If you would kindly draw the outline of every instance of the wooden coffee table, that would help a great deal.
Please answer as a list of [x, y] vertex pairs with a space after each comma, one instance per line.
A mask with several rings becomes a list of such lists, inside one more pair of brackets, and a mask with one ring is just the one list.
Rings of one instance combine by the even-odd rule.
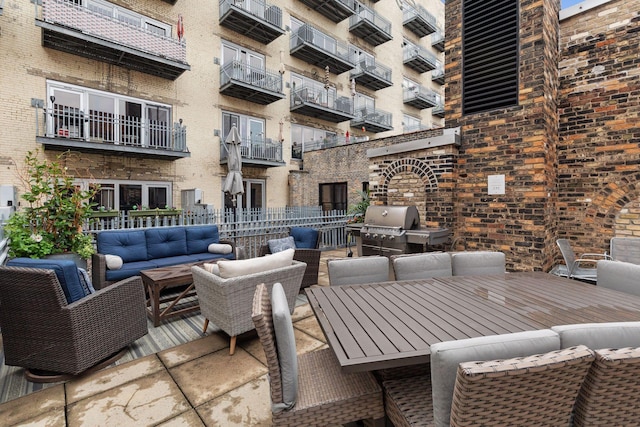
[[[190, 263], [145, 270], [140, 272], [141, 277], [147, 293], [147, 315], [153, 322], [154, 327], [159, 326], [161, 321], [171, 317], [199, 310], [199, 303], [197, 299], [188, 301], [181, 301], [185, 298], [197, 296], [194, 288], [191, 268], [196, 265], [202, 265], [202, 263]], [[186, 286], [186, 288], [180, 292], [167, 293], [161, 295], [163, 290], [177, 287]]]

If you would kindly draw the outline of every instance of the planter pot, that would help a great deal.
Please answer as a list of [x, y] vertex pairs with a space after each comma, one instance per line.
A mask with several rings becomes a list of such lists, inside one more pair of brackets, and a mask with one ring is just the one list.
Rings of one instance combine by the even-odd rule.
[[149, 210], [130, 210], [128, 213], [130, 217], [139, 217], [160, 216], [176, 216], [181, 214], [181, 209], [151, 209]]
[[45, 256], [46, 259], [65, 260], [72, 260], [77, 266], [79, 268], [87, 269], [87, 260], [81, 258], [78, 254], [74, 253], [62, 253], [60, 254], [53, 254]]
[[118, 211], [97, 211], [91, 213], [90, 218], [111, 218], [120, 216]]

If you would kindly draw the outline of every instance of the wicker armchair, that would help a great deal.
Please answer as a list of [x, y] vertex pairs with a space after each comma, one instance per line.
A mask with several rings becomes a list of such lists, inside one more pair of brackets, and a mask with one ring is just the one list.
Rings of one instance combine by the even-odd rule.
[[201, 313], [206, 318], [205, 331], [209, 320], [230, 336], [230, 355], [234, 354], [237, 336], [254, 329], [251, 314], [253, 295], [256, 286], [261, 283], [266, 283], [270, 288], [275, 282], [280, 282], [285, 288], [290, 309], [293, 312], [306, 266], [303, 262], [292, 261], [290, 266], [273, 269], [268, 271], [229, 278], [222, 278], [199, 267], [192, 267], [193, 278], [200, 305]]
[[360, 420], [367, 420], [366, 425], [385, 426], [382, 390], [372, 374], [367, 372], [343, 373], [332, 349], [323, 349], [297, 356], [297, 400], [291, 409], [277, 411], [273, 410], [284, 402], [283, 391], [286, 373], [282, 371], [276, 341], [270, 296], [270, 291], [263, 283], [255, 288], [252, 317], [267, 359], [269, 374], [270, 394], [272, 406], [272, 425], [277, 426], [294, 426], [323, 427], [329, 425], [341, 425]]
[[[294, 256], [294, 260], [306, 263], [307, 267], [302, 282], [301, 289], [305, 288], [318, 283], [319, 268], [321, 252], [319, 248], [321, 238], [321, 234], [319, 232], [315, 248], [308, 249], [302, 248], [296, 248]], [[268, 243], [260, 247], [259, 256], [264, 256], [272, 253], [271, 252]]]
[[139, 276], [124, 280], [69, 304], [54, 271], [46, 269], [17, 267], [0, 267], [0, 325], [6, 365], [24, 367], [29, 380], [43, 382], [52, 380], [37, 376], [36, 371], [73, 375], [81, 373], [113, 355], [147, 333], [147, 325], [144, 289]]

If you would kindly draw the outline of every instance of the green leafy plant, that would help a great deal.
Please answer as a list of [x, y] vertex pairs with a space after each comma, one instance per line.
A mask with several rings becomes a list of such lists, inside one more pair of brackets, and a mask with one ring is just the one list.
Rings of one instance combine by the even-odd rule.
[[13, 257], [26, 257], [39, 258], [52, 254], [72, 252], [83, 258], [89, 258], [94, 252], [92, 237], [82, 232], [82, 225], [91, 214], [93, 205], [90, 201], [98, 189], [83, 190], [73, 183], [72, 177], [67, 173], [67, 168], [60, 165], [61, 155], [55, 161], [39, 160], [37, 150], [33, 152], [29, 151], [25, 158], [25, 171], [22, 177], [27, 187], [21, 198], [27, 203], [20, 210], [12, 215], [5, 227], [9, 240], [9, 255]]
[[364, 216], [366, 211], [370, 204], [370, 196], [368, 191], [358, 191], [357, 194], [361, 197], [361, 201], [356, 204], [349, 206], [347, 213], [349, 217], [347, 221], [349, 223], [359, 223], [364, 222]]

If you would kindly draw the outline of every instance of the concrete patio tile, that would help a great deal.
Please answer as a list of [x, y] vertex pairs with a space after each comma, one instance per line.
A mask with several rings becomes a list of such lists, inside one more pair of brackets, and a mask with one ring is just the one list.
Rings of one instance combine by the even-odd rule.
[[224, 349], [212, 354], [209, 354], [194, 360], [169, 369], [170, 373], [194, 407], [198, 406], [263, 375], [267, 372], [267, 368], [241, 348], [237, 347], [234, 355], [230, 355], [228, 350]]
[[[302, 354], [319, 349], [324, 345], [324, 343], [294, 327], [294, 335], [296, 339], [296, 349], [298, 354]], [[259, 339], [258, 339], [242, 344], [242, 348], [258, 360], [265, 366], [267, 363], [265, 354]]]
[[291, 317], [294, 323], [300, 320], [314, 315], [313, 311], [308, 303], [304, 304], [296, 307]]
[[0, 405], [0, 425], [28, 425], [51, 426], [64, 426], [65, 418], [65, 399], [64, 384], [59, 384], [19, 398], [12, 400]]
[[163, 371], [143, 378], [139, 378], [68, 406], [67, 413], [67, 423], [68, 427], [91, 426], [101, 427], [116, 426], [146, 426], [155, 425], [191, 409], [183, 394], [167, 372]]
[[271, 426], [270, 390], [266, 374], [262, 376], [196, 408], [200, 416], [208, 427], [218, 426], [231, 427], [236, 426], [240, 427], [249, 426]]
[[194, 409], [183, 413], [167, 421], [157, 425], [157, 427], [203, 427], [205, 426], [199, 416]]
[[170, 368], [195, 359], [210, 353], [213, 353], [229, 346], [229, 340], [219, 334], [215, 333], [203, 338], [162, 351], [157, 355], [167, 368]]
[[71, 404], [91, 396], [119, 386], [130, 381], [141, 378], [166, 369], [155, 354], [154, 354], [120, 365], [110, 368], [98, 371], [90, 375], [71, 381], [66, 384], [67, 404]]
[[315, 316], [311, 316], [294, 323], [294, 328], [302, 331], [318, 340], [323, 341], [321, 342], [326, 343], [326, 338]]

